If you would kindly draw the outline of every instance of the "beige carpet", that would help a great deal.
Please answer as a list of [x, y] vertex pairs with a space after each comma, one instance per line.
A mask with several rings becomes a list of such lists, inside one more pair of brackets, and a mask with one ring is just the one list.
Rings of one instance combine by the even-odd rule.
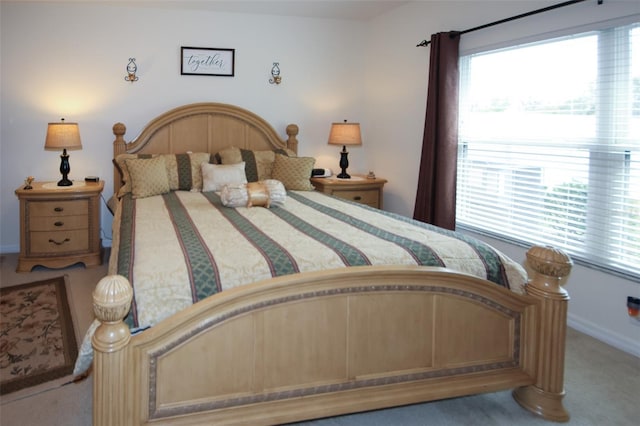
[[[636, 425], [640, 416], [640, 359], [615, 349], [577, 331], [568, 329], [565, 383], [566, 390], [565, 405], [571, 416], [568, 426], [625, 426]], [[480, 425], [510, 426], [514, 425], [535, 426], [555, 424], [532, 415], [521, 408], [512, 398], [509, 391], [505, 391], [390, 409], [311, 421], [302, 424], [323, 426], [344, 425], [388, 426], [393, 425], [432, 425], [437, 426]], [[9, 402], [0, 397], [0, 422], [1, 426], [51, 425], [80, 426], [91, 424], [92, 377], [79, 383], [63, 386], [53, 390]], [[75, 318], [78, 342], [93, 319], [91, 293], [100, 278], [106, 274], [106, 264], [99, 268], [85, 269], [81, 266], [64, 269], [64, 274], [69, 274], [71, 308]], [[61, 271], [39, 269], [27, 274], [15, 274], [16, 255], [0, 255], [0, 282], [2, 286], [28, 282], [61, 275]]]

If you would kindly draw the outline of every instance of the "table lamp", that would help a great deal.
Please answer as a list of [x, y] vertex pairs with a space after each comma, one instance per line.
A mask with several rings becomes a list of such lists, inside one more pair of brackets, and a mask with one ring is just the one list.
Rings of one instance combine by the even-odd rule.
[[66, 123], [63, 117], [59, 123], [49, 123], [48, 125], [45, 143], [45, 150], [56, 150], [63, 149], [61, 156], [60, 172], [63, 178], [56, 184], [59, 186], [70, 186], [74, 183], [67, 178], [70, 171], [69, 157], [67, 153], [67, 149], [72, 150], [82, 149], [82, 146], [79, 131], [78, 123]]
[[347, 123], [347, 119], [342, 123], [332, 123], [328, 143], [332, 145], [343, 145], [340, 161], [341, 173], [337, 175], [337, 178], [344, 179], [349, 179], [351, 176], [346, 171], [349, 165], [348, 158], [348, 152], [346, 149], [346, 145], [362, 145], [360, 127], [360, 123]]

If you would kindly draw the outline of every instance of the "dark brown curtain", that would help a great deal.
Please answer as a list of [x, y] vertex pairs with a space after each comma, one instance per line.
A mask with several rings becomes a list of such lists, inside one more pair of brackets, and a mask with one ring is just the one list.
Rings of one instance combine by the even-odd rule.
[[454, 32], [432, 34], [430, 41], [430, 60], [426, 117], [414, 215], [415, 219], [451, 230], [455, 228], [458, 121], [458, 68], [459, 34]]

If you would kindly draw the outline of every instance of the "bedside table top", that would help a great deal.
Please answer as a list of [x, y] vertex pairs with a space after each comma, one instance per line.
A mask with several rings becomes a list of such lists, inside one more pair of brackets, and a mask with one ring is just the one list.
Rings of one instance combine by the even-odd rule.
[[57, 186], [57, 181], [45, 182], [35, 181], [31, 183], [32, 189], [24, 189], [25, 185], [22, 185], [14, 191], [18, 195], [50, 195], [53, 193], [60, 194], [89, 193], [96, 192], [98, 193], [102, 191], [104, 187], [104, 181], [95, 182], [73, 181], [73, 185], [69, 186]]
[[351, 179], [344, 179], [336, 178], [335, 176], [331, 177], [312, 177], [311, 180], [312, 183], [316, 183], [320, 185], [350, 186], [369, 185], [380, 185], [385, 183], [388, 181], [385, 179], [377, 177], [373, 179], [368, 178], [364, 175], [352, 175]]

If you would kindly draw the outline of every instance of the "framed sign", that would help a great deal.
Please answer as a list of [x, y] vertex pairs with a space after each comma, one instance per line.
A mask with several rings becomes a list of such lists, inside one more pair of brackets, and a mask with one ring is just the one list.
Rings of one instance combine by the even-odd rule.
[[187, 47], [181, 47], [181, 75], [195, 75], [224, 76], [233, 77], [235, 64], [235, 49], [213, 48]]

